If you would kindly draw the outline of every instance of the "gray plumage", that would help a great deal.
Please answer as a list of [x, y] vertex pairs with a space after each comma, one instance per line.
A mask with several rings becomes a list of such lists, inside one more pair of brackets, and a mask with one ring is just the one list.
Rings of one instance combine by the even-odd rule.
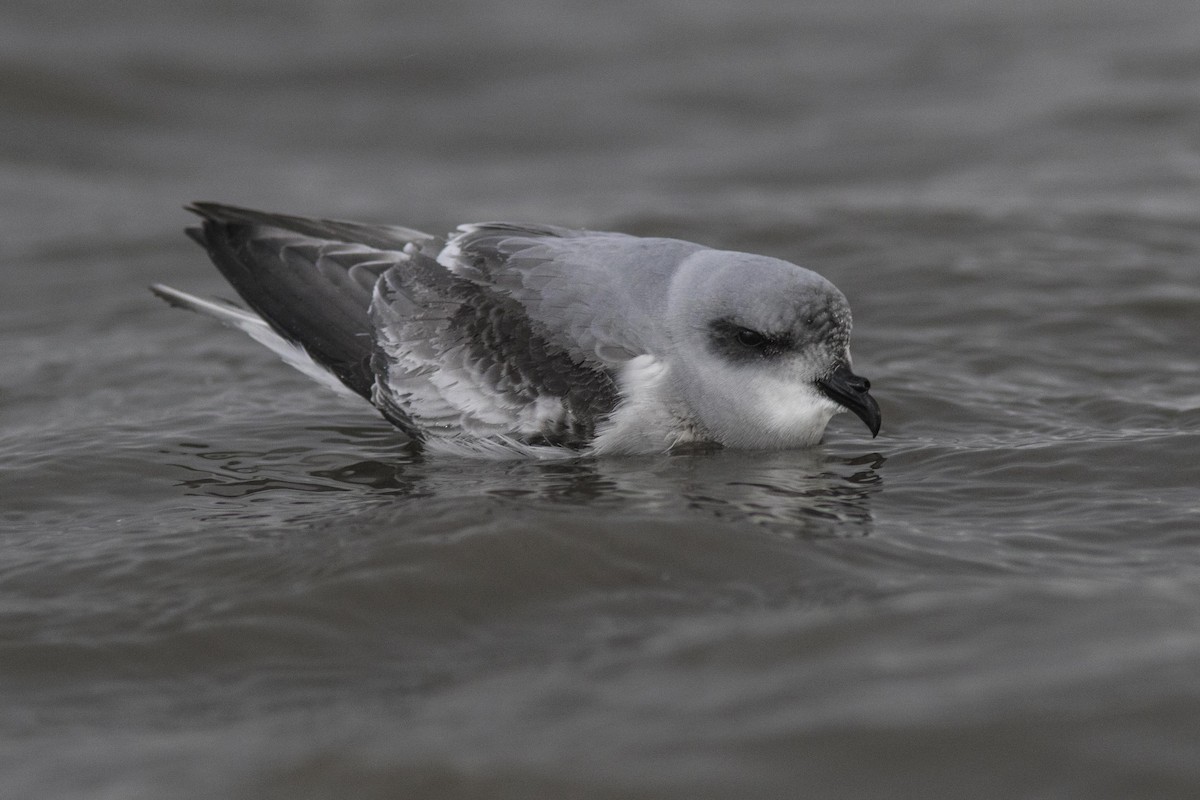
[[155, 285], [154, 291], [172, 303], [208, 314], [244, 330], [307, 374], [371, 401], [388, 420], [431, 449], [475, 455], [556, 456], [581, 451], [601, 453], [662, 451], [681, 443], [696, 441], [751, 448], [806, 446], [818, 442], [830, 415], [848, 407], [877, 432], [879, 413], [867, 383], [849, 371], [850, 310], [841, 292], [814, 272], [768, 257], [714, 250], [691, 242], [505, 223], [465, 224], [446, 240], [407, 228], [310, 219], [202, 203], [191, 207], [204, 221], [190, 231], [251, 311]]

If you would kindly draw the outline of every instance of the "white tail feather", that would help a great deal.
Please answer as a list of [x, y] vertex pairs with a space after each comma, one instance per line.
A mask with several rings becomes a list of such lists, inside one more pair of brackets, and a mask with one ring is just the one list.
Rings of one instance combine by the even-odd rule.
[[362, 401], [361, 397], [338, 379], [333, 373], [313, 360], [303, 347], [280, 336], [257, 314], [233, 303], [215, 298], [204, 298], [189, 294], [161, 284], [153, 284], [150, 288], [158, 296], [170, 304], [211, 317], [225, 324], [240, 330], [275, 353], [286, 363], [310, 378], [343, 396]]

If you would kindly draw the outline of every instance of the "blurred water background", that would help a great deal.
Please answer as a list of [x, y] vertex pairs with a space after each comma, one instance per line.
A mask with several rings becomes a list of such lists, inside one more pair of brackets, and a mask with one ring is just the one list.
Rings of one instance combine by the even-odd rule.
[[[732, 798], [1195, 798], [1200, 790], [1200, 7], [1192, 0], [687, 2], [249, 2], [245, 0], [5, 0], [0, 12], [0, 797], [18, 798]], [[229, 294], [201, 251], [180, 234], [195, 199], [444, 230], [464, 220], [518, 219], [677, 237], [791, 259], [827, 275], [854, 306], [856, 369], [871, 378], [885, 418], [878, 440], [844, 414], [815, 451], [754, 454], [724, 452], [542, 464], [415, 458], [378, 415], [323, 392], [244, 337], [163, 305], [144, 288], [158, 280], [200, 293]]]

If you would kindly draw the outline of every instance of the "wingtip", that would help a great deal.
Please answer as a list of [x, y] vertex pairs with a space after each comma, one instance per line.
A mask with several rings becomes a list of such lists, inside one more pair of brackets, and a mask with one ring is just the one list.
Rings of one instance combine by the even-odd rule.
[[207, 201], [194, 201], [188, 203], [183, 206], [184, 210], [202, 217], [208, 217], [211, 209], [218, 205]]
[[249, 209], [232, 205], [208, 201], [193, 201], [182, 207], [187, 211], [197, 215], [206, 220], [219, 221], [227, 221], [243, 217], [249, 214], [258, 213]]
[[206, 201], [196, 201], [185, 205], [184, 209], [202, 218], [201, 224], [186, 227], [185, 232], [187, 236], [204, 248], [209, 249], [213, 246], [214, 229], [226, 226], [262, 225], [267, 223], [262, 212], [236, 206]]

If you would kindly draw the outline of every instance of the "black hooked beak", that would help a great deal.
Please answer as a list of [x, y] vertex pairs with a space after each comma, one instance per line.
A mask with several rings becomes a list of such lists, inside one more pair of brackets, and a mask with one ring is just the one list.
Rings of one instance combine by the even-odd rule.
[[871, 432], [873, 437], [877, 436], [881, 425], [881, 414], [878, 404], [869, 393], [870, 381], [853, 373], [845, 362], [839, 362], [829, 374], [815, 382], [817, 387], [825, 396], [849, 410], [861, 419]]

